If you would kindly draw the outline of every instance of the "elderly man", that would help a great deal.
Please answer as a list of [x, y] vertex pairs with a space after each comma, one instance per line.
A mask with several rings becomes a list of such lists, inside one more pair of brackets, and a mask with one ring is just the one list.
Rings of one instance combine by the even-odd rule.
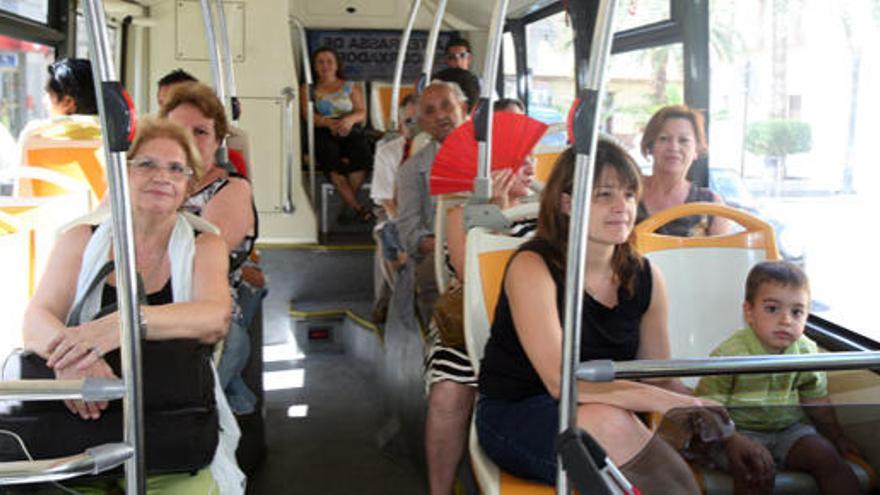
[[[435, 81], [426, 88], [419, 101], [419, 126], [433, 137], [433, 141], [425, 146], [401, 167], [398, 179], [399, 214], [398, 225], [403, 245], [416, 264], [416, 285], [418, 292], [420, 313], [423, 318], [428, 318], [437, 295], [437, 289], [433, 267], [434, 237], [433, 231], [435, 207], [429, 188], [429, 180], [432, 163], [441, 143], [454, 129], [466, 120], [466, 98], [457, 84], [447, 82]], [[426, 375], [430, 384], [425, 436], [426, 452], [430, 490], [431, 494], [449, 495], [452, 491], [457, 467], [462, 457], [466, 443], [468, 422], [474, 401], [475, 389], [472, 385], [459, 382], [453, 377], [437, 373], [430, 368]], [[434, 367], [437, 348], [446, 349], [433, 337], [429, 343], [429, 368]]]

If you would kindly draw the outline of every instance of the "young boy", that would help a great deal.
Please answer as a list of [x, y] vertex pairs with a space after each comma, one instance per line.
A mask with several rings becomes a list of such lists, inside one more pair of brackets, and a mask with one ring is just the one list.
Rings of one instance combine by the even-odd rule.
[[[735, 493], [772, 493], [775, 468], [782, 468], [812, 474], [823, 494], [841, 494], [860, 493], [859, 482], [842, 456], [857, 452], [844, 436], [828, 397], [826, 376], [824, 372], [783, 372], [769, 374], [718, 375], [701, 378], [696, 391], [697, 395], [717, 401], [729, 407], [729, 413], [737, 427], [737, 434], [726, 442], [727, 457], [720, 463], [734, 476]], [[711, 356], [722, 356], [817, 353], [817, 344], [803, 335], [810, 301], [809, 281], [803, 271], [795, 265], [787, 262], [760, 262], [750, 272], [747, 279], [743, 311], [748, 327], [736, 332], [713, 351]]]

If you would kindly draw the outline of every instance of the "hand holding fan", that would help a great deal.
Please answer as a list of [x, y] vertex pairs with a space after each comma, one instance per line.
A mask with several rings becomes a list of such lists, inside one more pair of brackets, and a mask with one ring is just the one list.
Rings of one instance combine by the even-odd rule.
[[[472, 190], [477, 170], [478, 151], [473, 122], [468, 121], [451, 132], [444, 141], [433, 162], [430, 179], [430, 191], [432, 195], [462, 192]], [[547, 125], [525, 115], [511, 112], [498, 112], [493, 114], [492, 162], [490, 170], [510, 169], [515, 170], [520, 166], [547, 129]]]

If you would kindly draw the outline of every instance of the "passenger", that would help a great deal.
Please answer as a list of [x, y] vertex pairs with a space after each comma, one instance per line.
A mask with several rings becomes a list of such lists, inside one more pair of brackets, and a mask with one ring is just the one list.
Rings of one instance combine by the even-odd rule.
[[[463, 325], [446, 323], [447, 329], [441, 329], [445, 321], [463, 322], [463, 292], [466, 233], [463, 207], [454, 207], [447, 214], [446, 234], [447, 264], [451, 266], [450, 283], [438, 304], [429, 328], [426, 370], [429, 393], [425, 440], [428, 451], [429, 485], [432, 494], [447, 494], [452, 492], [456, 470], [462, 458], [467, 439], [467, 428], [471, 415], [476, 392], [477, 378], [464, 345]], [[534, 162], [530, 157], [514, 172], [508, 169], [492, 172], [492, 202], [502, 210], [515, 206], [531, 192], [529, 187], [534, 177]], [[511, 235], [521, 237], [532, 234], [536, 226], [534, 218], [515, 222], [511, 229]]]
[[[509, 261], [480, 372], [476, 425], [481, 447], [498, 466], [514, 474], [552, 484], [556, 482], [556, 456], [553, 444], [558, 430], [563, 311], [565, 296], [565, 269], [575, 158], [571, 147], [559, 157], [542, 195], [536, 238], [525, 243]], [[669, 359], [669, 346], [665, 319], [667, 311], [665, 286], [661, 273], [635, 251], [632, 231], [640, 189], [638, 169], [626, 152], [609, 141], [598, 141], [588, 236], [583, 321], [580, 360], [601, 359], [630, 360], [638, 358]], [[578, 383], [577, 425], [590, 433], [607, 451], [609, 457], [635, 486], [647, 494], [700, 493], [688, 467], [671, 446], [652, 434], [633, 413], [654, 411], [665, 412], [673, 408], [707, 405], [711, 403], [684, 394], [688, 391], [676, 379], [647, 382]]]
[[[822, 493], [861, 493], [857, 478], [843, 458], [850, 454], [858, 454], [858, 450], [845, 436], [829, 399], [825, 372], [814, 371], [766, 374], [722, 375], [708, 376], [701, 379], [697, 388], [698, 395], [720, 402], [730, 407], [729, 414], [737, 426], [738, 433], [727, 442], [727, 455], [717, 455], [720, 464], [731, 472], [734, 478], [735, 493], [772, 493], [775, 467], [806, 472], [814, 477]], [[813, 354], [818, 352], [816, 343], [803, 334], [810, 302], [810, 289], [807, 277], [797, 265], [783, 261], [769, 261], [756, 264], [747, 277], [743, 315], [749, 326], [736, 332], [713, 351], [711, 356], [742, 356], [776, 354]]]
[[[204, 172], [193, 142], [184, 129], [168, 121], [147, 120], [140, 122], [137, 136], [129, 152], [129, 181], [137, 272], [143, 283], [149, 305], [141, 306], [141, 318], [147, 342], [144, 346], [143, 365], [146, 377], [164, 375], [159, 369], [168, 366], [169, 347], [153, 348], [151, 342], [173, 342], [177, 351], [189, 354], [173, 356], [174, 360], [199, 363], [200, 373], [212, 374], [209, 362], [210, 346], [225, 337], [230, 317], [230, 296], [226, 288], [227, 256], [222, 239], [208, 232], [196, 232], [188, 221], [178, 213], [189, 192]], [[115, 274], [101, 279], [100, 268], [113, 258], [111, 223], [108, 219], [95, 228], [90, 225], [78, 225], [60, 234], [50, 258], [48, 267], [25, 313], [23, 329], [24, 346], [46, 359], [58, 379], [77, 379], [87, 377], [115, 378], [119, 376], [120, 321], [117, 311], [98, 318], [99, 310], [115, 304]], [[147, 485], [150, 490], [160, 486], [178, 493], [209, 493], [218, 489], [212, 470], [202, 468], [194, 474], [186, 473], [148, 478]], [[84, 420], [98, 420], [109, 404], [67, 400], [65, 406]], [[175, 388], [177, 381], [151, 387], [145, 382], [145, 411], [151, 411], [151, 390]], [[209, 403], [228, 408], [223, 400], [214, 396], [215, 387], [211, 385], [198, 392], [208, 394]], [[70, 327], [66, 322], [82, 307], [80, 323]], [[114, 401], [109, 407], [121, 409], [121, 401]], [[147, 437], [147, 452], [151, 450], [150, 443], [157, 440]], [[145, 422], [149, 425], [152, 417], [147, 413]], [[112, 423], [106, 427], [118, 428], [118, 424]]]
[[479, 78], [472, 73], [466, 70], [458, 68], [447, 68], [436, 73], [432, 79], [449, 82], [457, 84], [466, 97], [467, 107], [467, 116], [471, 113], [480, 97], [480, 92], [481, 84]]
[[[357, 195], [370, 169], [372, 157], [363, 128], [366, 117], [364, 97], [360, 87], [344, 79], [341, 60], [335, 49], [324, 46], [315, 51], [312, 56], [312, 63], [315, 76], [315, 103], [314, 107], [315, 141], [315, 155], [326, 176], [333, 184], [348, 210], [343, 210], [339, 220], [344, 223], [351, 218], [350, 211], [363, 222], [373, 222], [377, 219], [371, 209], [360, 203]], [[301, 109], [303, 118], [307, 118], [307, 98], [301, 98]], [[300, 94], [309, 94], [304, 84]]]
[[472, 53], [471, 46], [468, 40], [461, 38], [457, 38], [449, 41], [446, 46], [445, 59], [447, 67], [461, 69], [469, 71], [472, 60]]
[[[413, 264], [419, 316], [429, 315], [438, 294], [433, 264], [435, 235], [433, 231], [435, 208], [434, 200], [430, 193], [429, 181], [431, 166], [442, 142], [452, 131], [466, 120], [466, 97], [457, 84], [441, 81], [433, 81], [424, 90], [418, 104], [418, 126], [434, 139], [406, 161], [399, 171], [398, 182], [399, 213], [398, 228], [401, 240]], [[455, 394], [462, 387], [452, 387], [450, 395], [434, 394], [434, 390], [445, 386], [446, 381], [431, 385], [431, 397], [444, 397], [444, 403], [432, 403], [429, 397], [429, 415], [426, 426], [426, 452], [432, 493], [437, 493], [433, 487], [439, 483], [434, 480], [436, 473], [454, 473], [464, 447], [461, 432], [466, 426], [466, 417], [462, 425], [458, 411], [471, 405], [472, 399], [470, 394]], [[442, 484], [451, 488], [452, 480], [443, 480]]]
[[[157, 100], [160, 110], [168, 98], [168, 96], [174, 88], [183, 83], [196, 82], [199, 80], [182, 69], [179, 68], [172, 71], [160, 78], [157, 84]], [[241, 152], [235, 149], [228, 148], [228, 161], [242, 177], [248, 177], [248, 167], [245, 159]]]
[[98, 109], [91, 65], [88, 59], [64, 58], [49, 65], [48, 70], [49, 76], [45, 88], [44, 106], [48, 109], [51, 117], [77, 114], [82, 115], [98, 115]]
[[[698, 156], [707, 153], [707, 146], [703, 118], [698, 112], [683, 105], [663, 107], [653, 115], [646, 126], [641, 142], [641, 151], [644, 156], [652, 158], [652, 175], [644, 178], [644, 192], [638, 207], [637, 223], [652, 215], [671, 207], [687, 203], [702, 201], [723, 203], [722, 198], [712, 190], [698, 186], [687, 179], [687, 172]], [[730, 231], [731, 225], [725, 218], [703, 215], [693, 215], [670, 222], [656, 231], [661, 234], [679, 236], [723, 235]]]
[[375, 297], [376, 301], [373, 313], [373, 321], [380, 323], [385, 321], [392, 288], [395, 284], [397, 271], [405, 265], [407, 257], [399, 237], [396, 221], [397, 217], [396, 181], [400, 165], [409, 158], [412, 139], [419, 131], [417, 123], [418, 97], [415, 93], [406, 96], [402, 102], [399, 113], [399, 135], [390, 141], [383, 140], [377, 143], [371, 189], [371, 199], [375, 202], [378, 221], [376, 229], [376, 259], [377, 271]]
[[493, 108], [495, 112], [509, 112], [521, 114], [525, 114], [525, 106], [518, 98], [502, 98], [495, 101]]
[[211, 88], [202, 83], [180, 83], [169, 95], [159, 114], [181, 125], [191, 132], [205, 166], [205, 173], [196, 184], [184, 208], [217, 226], [229, 252], [229, 282], [234, 294], [234, 308], [231, 328], [224, 343], [223, 354], [218, 367], [221, 383], [233, 409], [238, 414], [251, 413], [257, 399], [241, 379], [240, 374], [246, 364], [250, 351], [247, 329], [259, 306], [262, 296], [259, 289], [243, 281], [243, 267], [254, 247], [256, 236], [256, 215], [250, 182], [218, 165], [215, 160], [217, 150], [229, 131], [224, 107]]

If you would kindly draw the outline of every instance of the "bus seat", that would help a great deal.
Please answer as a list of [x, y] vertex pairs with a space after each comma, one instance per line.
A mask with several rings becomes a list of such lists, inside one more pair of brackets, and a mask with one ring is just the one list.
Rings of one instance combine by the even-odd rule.
[[[23, 312], [29, 300], [29, 287], [31, 275], [31, 263], [11, 262], [6, 264], [3, 274], [3, 283], [0, 287], [0, 314], [4, 315], [5, 324], [8, 329], [20, 329], [22, 324]], [[29, 260], [31, 251], [31, 236], [29, 231], [23, 228], [21, 219], [0, 209], [0, 256], [6, 260]], [[5, 353], [20, 345], [20, 332], [14, 331], [0, 332], [0, 348]]]
[[[102, 148], [101, 131], [98, 120], [92, 116], [72, 115], [31, 123], [22, 131], [19, 141], [22, 165], [49, 169], [89, 185], [94, 200], [99, 201], [105, 193], [107, 184]], [[16, 182], [16, 196], [49, 196], [62, 193], [56, 185], [48, 182], [35, 182], [25, 177]]]
[[553, 169], [553, 166], [561, 153], [561, 152], [551, 152], [536, 152], [535, 155], [536, 160], [535, 167], [535, 180], [545, 185]]
[[[635, 227], [637, 249], [660, 269], [666, 281], [669, 305], [669, 326], [671, 358], [689, 358], [705, 357], [735, 330], [744, 327], [741, 308], [746, 276], [755, 263], [765, 260], [779, 259], [774, 232], [769, 224], [743, 211], [719, 204], [697, 202], [670, 208], [646, 219]], [[655, 234], [656, 229], [674, 219], [695, 214], [711, 214], [730, 219], [744, 227], [744, 231], [722, 236], [700, 237], [678, 237]], [[697, 379], [688, 379], [686, 383], [694, 385]]]
[[[494, 312], [502, 287], [503, 274], [508, 261], [517, 247], [522, 243], [524, 239], [492, 234], [481, 228], [473, 228], [468, 232], [466, 244], [464, 299], [465, 340], [470, 360], [477, 373], [489, 333]], [[472, 466], [477, 483], [483, 495], [547, 495], [555, 493], [555, 489], [551, 486], [523, 479], [502, 471], [486, 456], [479, 444], [474, 422], [472, 418], [468, 443]]]
[[434, 232], [435, 236], [434, 261], [435, 274], [437, 286], [439, 293], [443, 294], [446, 290], [450, 281], [449, 273], [446, 267], [446, 233], [447, 217], [450, 210], [456, 207], [461, 206], [465, 203], [467, 197], [460, 195], [442, 195], [437, 198], [436, 204]]
[[[704, 358], [734, 331], [744, 326], [741, 309], [746, 277], [752, 266], [759, 261], [780, 259], [771, 225], [746, 212], [720, 204], [696, 202], [670, 208], [646, 219], [635, 227], [637, 249], [661, 270], [666, 281], [669, 305], [669, 334], [672, 358]], [[716, 215], [732, 220], [743, 227], [742, 231], [722, 236], [700, 237], [679, 237], [656, 234], [657, 229], [675, 219], [696, 214]], [[784, 471], [777, 473], [774, 494], [803, 494], [820, 493], [812, 477], [803, 473]], [[733, 493], [733, 479], [724, 472], [700, 468], [696, 470], [696, 477], [706, 493]], [[876, 474], [869, 464], [860, 458], [847, 459], [864, 487], [876, 486]], [[696, 379], [684, 379], [686, 384], [695, 385]]]
[[[371, 123], [373, 128], [380, 131], [387, 131], [390, 124], [390, 117], [391, 101], [393, 85], [386, 82], [376, 81], [371, 83], [371, 93], [369, 114]], [[410, 85], [402, 85], [399, 90], [400, 103], [409, 94], [414, 93], [414, 87]]]

